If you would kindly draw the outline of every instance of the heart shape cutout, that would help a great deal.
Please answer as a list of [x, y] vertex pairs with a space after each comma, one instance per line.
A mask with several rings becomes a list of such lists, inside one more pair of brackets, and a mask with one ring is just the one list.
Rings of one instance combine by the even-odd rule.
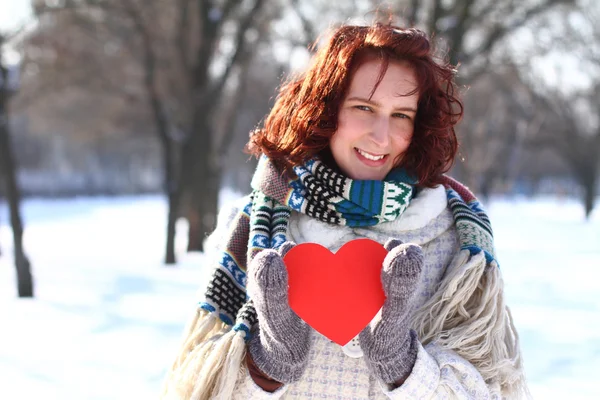
[[289, 287], [288, 292], [290, 308], [303, 320], [320, 333], [342, 346], [346, 344], [366, 327], [383, 305], [385, 298], [381, 278], [382, 265], [387, 251], [381, 244], [369, 239], [358, 239], [346, 242], [335, 254], [317, 243], [305, 243], [297, 245], [288, 252], [284, 258], [288, 273]]

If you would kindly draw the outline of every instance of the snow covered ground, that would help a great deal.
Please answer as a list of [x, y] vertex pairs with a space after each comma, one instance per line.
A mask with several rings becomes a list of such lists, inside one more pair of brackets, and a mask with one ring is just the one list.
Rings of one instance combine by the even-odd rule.
[[[179, 238], [177, 245], [180, 261], [177, 268], [162, 266], [165, 218], [165, 204], [160, 197], [57, 200], [29, 200], [22, 206], [26, 224], [25, 246], [31, 260], [36, 280], [36, 300], [20, 300], [16, 297], [11, 237], [5, 204], [0, 204], [0, 308], [0, 399], [32, 400], [37, 399], [155, 399], [166, 367], [170, 363], [185, 323], [195, 304], [197, 291], [207, 276], [202, 254], [185, 254], [185, 224], [178, 224]], [[506, 284], [506, 294], [521, 335], [525, 361], [532, 392], [535, 399], [598, 399], [600, 395], [596, 374], [600, 367], [600, 210], [596, 210], [590, 222], [584, 222], [581, 207], [571, 200], [539, 199], [534, 201], [497, 199], [488, 206], [496, 234], [496, 244]]]

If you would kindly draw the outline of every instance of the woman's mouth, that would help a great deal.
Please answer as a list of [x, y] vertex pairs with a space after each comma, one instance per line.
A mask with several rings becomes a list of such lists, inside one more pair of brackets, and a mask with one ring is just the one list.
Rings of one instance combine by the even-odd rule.
[[370, 153], [358, 148], [354, 148], [356, 154], [359, 159], [364, 163], [369, 166], [380, 166], [384, 164], [387, 160], [388, 154], [376, 154]]

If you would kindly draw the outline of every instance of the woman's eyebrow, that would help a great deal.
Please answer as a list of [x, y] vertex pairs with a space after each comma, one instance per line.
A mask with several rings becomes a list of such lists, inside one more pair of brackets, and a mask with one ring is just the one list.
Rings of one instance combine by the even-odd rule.
[[[354, 96], [349, 98], [348, 97], [347, 101], [355, 101], [364, 102], [381, 108], [381, 104], [379, 102], [365, 98], [358, 96]], [[413, 107], [407, 106], [402, 106], [400, 107], [396, 107], [393, 109], [403, 111], [408, 111], [416, 113], [417, 109]]]

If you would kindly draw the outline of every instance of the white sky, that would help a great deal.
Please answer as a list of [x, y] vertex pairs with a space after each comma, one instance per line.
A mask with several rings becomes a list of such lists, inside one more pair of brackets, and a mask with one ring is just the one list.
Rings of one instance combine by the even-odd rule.
[[32, 13], [30, 0], [0, 0], [0, 32], [9, 32], [17, 28], [30, 18]]

